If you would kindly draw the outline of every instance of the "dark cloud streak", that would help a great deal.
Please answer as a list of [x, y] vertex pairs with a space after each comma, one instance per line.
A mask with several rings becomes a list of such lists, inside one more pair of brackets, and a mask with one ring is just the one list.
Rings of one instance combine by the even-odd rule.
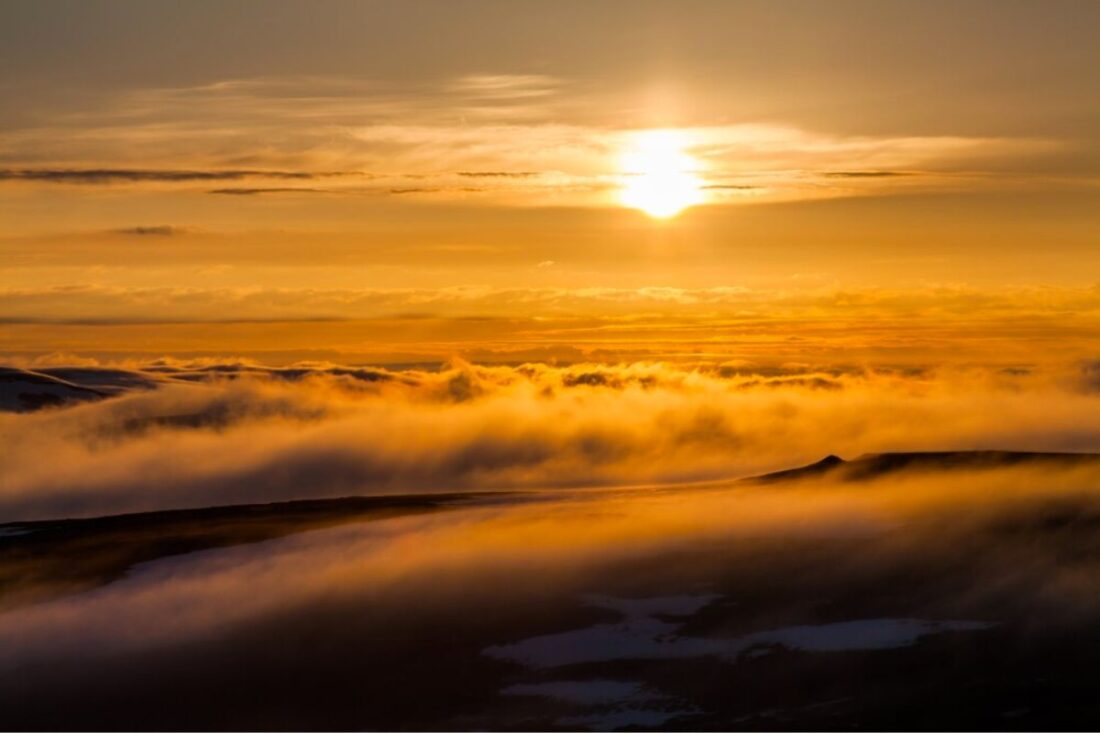
[[186, 233], [185, 229], [179, 227], [168, 225], [156, 225], [152, 226], [137, 226], [112, 230], [116, 234], [140, 236], [147, 236], [168, 237], [181, 235]]
[[0, 169], [0, 181], [22, 181], [90, 185], [103, 185], [117, 183], [157, 182], [230, 181], [251, 178], [265, 178], [295, 180], [310, 180], [319, 176], [315, 173], [295, 171], [231, 170], [134, 169], [99, 168], [95, 169]]
[[324, 189], [312, 188], [284, 187], [244, 187], [240, 188], [221, 188], [208, 190], [207, 194], [247, 196], [270, 194], [295, 193], [306, 193], [310, 194], [327, 193], [333, 193]]
[[854, 179], [867, 178], [876, 178], [905, 177], [914, 175], [914, 173], [905, 171], [881, 170], [869, 170], [865, 171], [830, 171], [823, 173], [823, 176], [829, 178], [850, 178]]
[[534, 171], [486, 171], [482, 172], [474, 171], [462, 171], [457, 174], [462, 177], [477, 178], [527, 178], [539, 176], [541, 173]]

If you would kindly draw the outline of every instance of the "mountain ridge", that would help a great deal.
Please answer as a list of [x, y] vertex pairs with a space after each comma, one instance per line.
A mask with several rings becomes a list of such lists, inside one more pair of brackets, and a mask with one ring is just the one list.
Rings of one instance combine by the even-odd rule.
[[750, 477], [744, 480], [755, 483], [771, 483], [827, 476], [847, 481], [865, 480], [903, 469], [934, 470], [988, 469], [1025, 463], [1064, 464], [1100, 462], [1100, 454], [1084, 452], [1020, 451], [983, 449], [952, 451], [906, 451], [863, 454], [849, 461], [833, 454], [811, 464]]

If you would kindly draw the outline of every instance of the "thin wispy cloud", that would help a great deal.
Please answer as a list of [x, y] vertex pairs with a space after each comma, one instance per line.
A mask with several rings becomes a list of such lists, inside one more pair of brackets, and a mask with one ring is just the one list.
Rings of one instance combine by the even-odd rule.
[[160, 237], [169, 237], [182, 235], [187, 233], [188, 229], [170, 225], [147, 225], [145, 226], [136, 226], [113, 230], [116, 233], [126, 235]]
[[[331, 180], [324, 188], [394, 189], [385, 179], [413, 175], [437, 179], [439, 193], [467, 193], [447, 179], [479, 178], [496, 181], [497, 203], [539, 204], [547, 190], [559, 194], [552, 202], [601, 207], [612, 202], [603, 192], [618, 185], [619, 156], [637, 129], [576, 113], [586, 93], [559, 79], [542, 76], [481, 75], [400, 90], [367, 80], [334, 77], [294, 77], [227, 80], [193, 87], [140, 90], [122, 95], [97, 112], [84, 114], [60, 128], [51, 123], [0, 134], [0, 157], [62, 157], [88, 163], [79, 167], [30, 166], [0, 170], [0, 181], [35, 183], [110, 184], [179, 184], [259, 178], [312, 180], [326, 175], [317, 171], [371, 171], [365, 180]], [[886, 185], [891, 192], [936, 190], [945, 185], [945, 171], [971, 170], [973, 185], [996, 185], [996, 177], [982, 176], [983, 160], [1030, 156], [1059, 147], [1047, 140], [945, 136], [841, 136], [784, 125], [734, 124], [722, 126], [681, 128], [689, 148], [704, 164], [699, 176], [717, 204], [854, 195]], [[224, 149], [259, 166], [253, 170], [228, 167]], [[175, 162], [199, 160], [208, 162], [210, 169], [174, 167]], [[755, 191], [752, 197], [721, 197], [721, 191]], [[161, 167], [130, 167], [136, 161], [157, 161]], [[900, 190], [896, 180], [912, 179]]]
[[269, 194], [305, 194], [326, 193], [331, 192], [324, 189], [317, 188], [295, 187], [234, 187], [232, 188], [224, 188], [212, 189], [206, 192], [211, 194], [245, 196]]
[[250, 178], [305, 179], [315, 178], [316, 174], [307, 172], [242, 170], [152, 170], [130, 169], [94, 169], [0, 169], [0, 180], [6, 180], [96, 185], [101, 184], [148, 182], [169, 183], [240, 180]]
[[871, 170], [865, 171], [826, 171], [822, 175], [829, 178], [880, 178], [899, 177], [917, 175], [913, 172], [905, 171]]

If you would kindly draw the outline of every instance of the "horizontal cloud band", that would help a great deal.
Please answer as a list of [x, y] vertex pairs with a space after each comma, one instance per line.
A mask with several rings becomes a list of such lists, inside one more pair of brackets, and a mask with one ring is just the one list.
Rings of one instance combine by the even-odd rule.
[[0, 470], [0, 521], [359, 494], [634, 484], [732, 478], [805, 463], [831, 453], [848, 456], [880, 451], [991, 448], [1086, 451], [1100, 450], [1100, 402], [1093, 369], [1055, 370], [876, 371], [752, 370], [739, 365], [681, 368], [658, 364], [550, 366], [541, 364], [489, 367], [458, 363], [439, 371], [341, 367], [310, 365], [279, 369], [229, 362], [190, 364], [160, 362], [134, 371], [55, 367], [46, 376], [84, 386], [107, 398], [30, 413], [0, 415], [0, 441], [7, 454]]

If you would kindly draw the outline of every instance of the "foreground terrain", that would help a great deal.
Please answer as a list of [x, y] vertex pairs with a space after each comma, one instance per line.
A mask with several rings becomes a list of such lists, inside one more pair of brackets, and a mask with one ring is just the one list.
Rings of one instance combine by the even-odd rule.
[[660, 488], [332, 499], [9, 524], [0, 527], [0, 667], [5, 727], [37, 729], [321, 728], [326, 729], [762, 729], [1089, 728], [1100, 722], [1091, 674], [1093, 640], [1100, 640], [1100, 608], [1094, 589], [1100, 562], [1100, 507], [1094, 489], [1100, 462], [1094, 455], [954, 451], [828, 459], [812, 466], [739, 482]]

